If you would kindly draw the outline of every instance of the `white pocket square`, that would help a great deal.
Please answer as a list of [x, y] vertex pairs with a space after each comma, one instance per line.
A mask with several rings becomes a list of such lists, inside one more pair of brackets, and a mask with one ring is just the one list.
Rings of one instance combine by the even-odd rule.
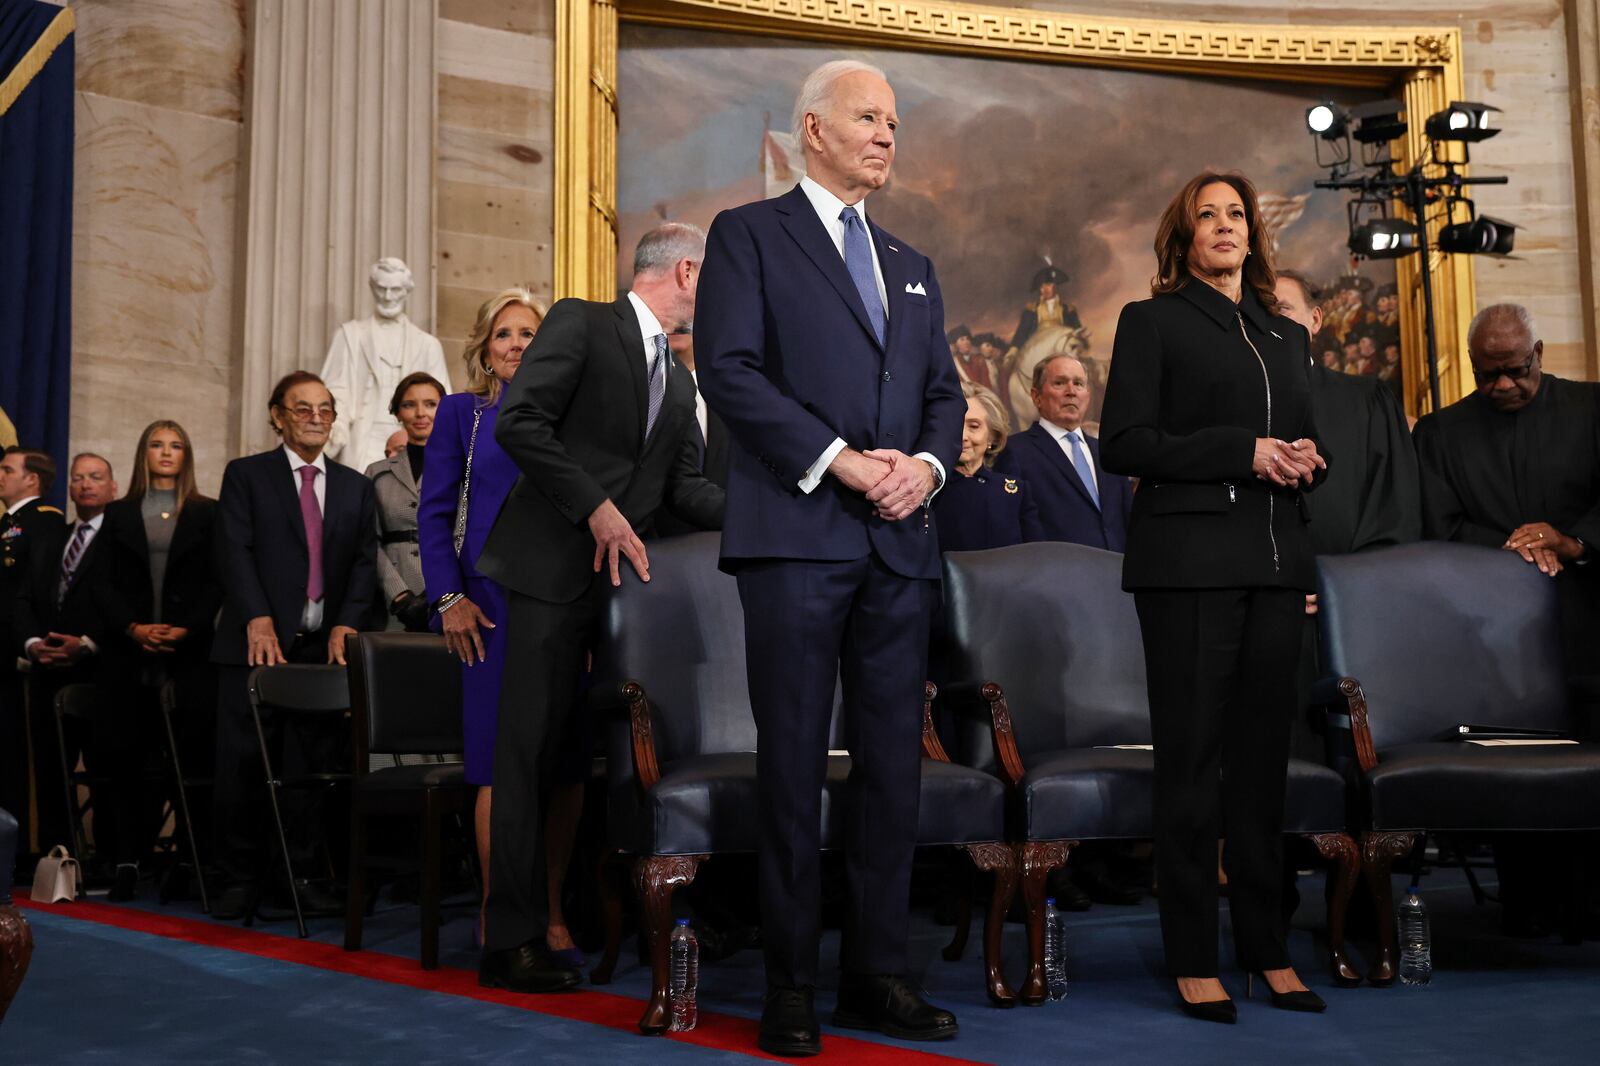
[[914, 285], [907, 282], [905, 290], [908, 294], [926, 295], [925, 287], [919, 282]]

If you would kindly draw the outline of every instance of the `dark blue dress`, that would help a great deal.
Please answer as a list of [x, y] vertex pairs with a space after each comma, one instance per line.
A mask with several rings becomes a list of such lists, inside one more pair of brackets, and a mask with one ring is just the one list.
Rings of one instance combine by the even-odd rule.
[[[471, 784], [490, 785], [506, 641], [506, 600], [499, 585], [478, 573], [475, 563], [504, 502], [519, 476], [519, 469], [494, 438], [498, 401], [482, 409], [473, 452], [465, 538], [459, 559], [454, 552], [453, 537], [457, 508], [473, 427], [473, 413], [482, 398], [465, 392], [444, 397], [436, 412], [435, 425], [426, 447], [418, 516], [419, 544], [427, 597], [431, 603], [450, 592], [463, 592], [496, 626], [482, 631], [486, 661], [462, 667], [465, 776]], [[434, 615], [430, 622], [437, 631], [440, 617]]]
[[1036, 506], [1025, 482], [1004, 476], [982, 467], [976, 474], [967, 477], [956, 470], [933, 500], [940, 551], [964, 551], [988, 549], [1047, 539]]

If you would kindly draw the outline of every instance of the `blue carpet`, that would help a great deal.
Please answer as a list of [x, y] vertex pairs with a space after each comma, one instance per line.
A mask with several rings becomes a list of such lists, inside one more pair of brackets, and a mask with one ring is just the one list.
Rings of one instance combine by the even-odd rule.
[[[1069, 916], [1070, 992], [1066, 1000], [1035, 1009], [993, 1010], [984, 1001], [975, 949], [959, 964], [938, 958], [949, 931], [914, 915], [912, 956], [933, 999], [957, 1012], [963, 1031], [956, 1042], [903, 1047], [995, 1064], [1180, 1062], [1193, 1063], [1349, 1063], [1404, 1059], [1466, 1063], [1590, 1062], [1600, 1038], [1600, 946], [1507, 940], [1498, 934], [1498, 907], [1475, 907], [1460, 875], [1440, 871], [1424, 885], [1434, 920], [1436, 973], [1430, 988], [1336, 989], [1330, 984], [1313, 931], [1321, 926], [1319, 881], [1301, 881], [1305, 900], [1290, 945], [1301, 976], [1331, 1004], [1327, 1015], [1307, 1016], [1272, 1010], [1264, 1000], [1243, 1001], [1243, 977], [1225, 972], [1224, 981], [1241, 1004], [1237, 1027], [1207, 1025], [1182, 1017], [1161, 968], [1159, 931], [1153, 906], [1095, 909]], [[210, 1062], [430, 1062], [651, 1063], [752, 1061], [746, 1057], [536, 1013], [30, 911], [38, 946], [32, 970], [0, 1033], [0, 1061], [7, 1064]], [[702, 970], [701, 1010], [757, 1017], [763, 984], [759, 954], [748, 952]], [[385, 904], [369, 923], [367, 949], [416, 957], [415, 908]], [[444, 966], [473, 967], [470, 906], [452, 910], [441, 941]], [[612, 992], [644, 1000], [649, 976], [626, 948]], [[1006, 927], [1007, 974], [1021, 976], [1022, 930]], [[339, 942], [339, 921], [313, 922], [316, 939]], [[819, 1011], [832, 1009], [832, 987], [818, 990]], [[292, 937], [291, 923], [256, 927]], [[836, 957], [837, 938], [828, 937], [823, 958]], [[176, 904], [162, 913], [193, 913]]]

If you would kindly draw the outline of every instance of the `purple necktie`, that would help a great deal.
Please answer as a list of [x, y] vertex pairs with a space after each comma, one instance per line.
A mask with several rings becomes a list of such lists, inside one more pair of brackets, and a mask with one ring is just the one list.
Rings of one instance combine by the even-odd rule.
[[300, 508], [306, 534], [308, 551], [308, 568], [306, 594], [308, 601], [320, 601], [323, 597], [323, 576], [322, 513], [315, 494], [315, 481], [318, 471], [315, 466], [307, 465], [300, 468]]

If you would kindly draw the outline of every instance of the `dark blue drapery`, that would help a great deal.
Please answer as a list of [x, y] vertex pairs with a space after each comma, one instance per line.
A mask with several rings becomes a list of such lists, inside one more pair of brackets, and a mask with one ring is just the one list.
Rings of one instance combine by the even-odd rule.
[[[45, 450], [64, 465], [69, 444], [71, 247], [74, 132], [74, 41], [69, 33], [0, 116], [0, 405], [15, 424], [20, 444]], [[33, 0], [0, 0], [0, 83], [28, 71], [18, 68], [59, 18], [72, 18], [62, 8]], [[61, 477], [51, 495], [60, 504], [67, 478]]]

